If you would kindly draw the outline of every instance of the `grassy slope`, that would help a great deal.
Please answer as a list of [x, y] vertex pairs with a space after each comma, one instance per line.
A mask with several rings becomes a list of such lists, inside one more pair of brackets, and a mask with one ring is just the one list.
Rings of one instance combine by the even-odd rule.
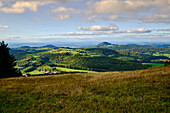
[[168, 90], [170, 85], [169, 79], [170, 73], [170, 67], [154, 67], [144, 70], [133, 71], [125, 72], [113, 72], [82, 74], [73, 74], [50, 76], [36, 77], [22, 78], [18, 78], [0, 79], [0, 112], [51, 112], [81, 112], [90, 112], [88, 113], [97, 112], [149, 112], [169, 112], [168, 106], [170, 105], [169, 96], [170, 91]]
[[152, 55], [157, 56], [166, 56], [170, 58], [170, 54], [162, 54], [156, 53]]
[[145, 65], [158, 66], [164, 66], [164, 64], [154, 63], [141, 63]]
[[[61, 73], [61, 71], [68, 72], [76, 72], [76, 73], [81, 72], [84, 73], [82, 72], [87, 73], [95, 73], [95, 71], [81, 70], [76, 69], [72, 69], [60, 67], [56, 67], [56, 69], [60, 71]], [[44, 74], [45, 72], [46, 71], [41, 71], [35, 70], [31, 72], [28, 73], [34, 75], [40, 74]]]
[[56, 66], [57, 70], [68, 72], [82, 72], [91, 73], [95, 73], [95, 71], [82, 70], [74, 69], [65, 68], [61, 67], [57, 67]]

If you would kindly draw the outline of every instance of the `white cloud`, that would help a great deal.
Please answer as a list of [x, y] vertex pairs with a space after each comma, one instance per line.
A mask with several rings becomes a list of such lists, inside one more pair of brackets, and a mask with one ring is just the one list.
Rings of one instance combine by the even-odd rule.
[[159, 29], [156, 31], [170, 31], [170, 27], [169, 29]]
[[154, 15], [148, 15], [143, 17], [143, 22], [148, 23], [170, 23], [170, 15], [164, 14], [158, 14]]
[[121, 33], [150, 33], [152, 31], [144, 28], [140, 28], [138, 29], [133, 29], [123, 30], [109, 31], [104, 31], [103, 34], [108, 34]]
[[5, 25], [0, 25], [0, 32], [4, 32], [8, 31], [9, 26]]
[[135, 20], [140, 18], [136, 15], [115, 15], [117, 14], [111, 15], [113, 14], [108, 15], [104, 15], [100, 14], [102, 15], [98, 14], [93, 14], [95, 15], [86, 15], [88, 16], [87, 19], [87, 20], [91, 22], [95, 22], [95, 19], [101, 19], [106, 21], [109, 20], [122, 21]]
[[3, 5], [1, 1], [0, 3], [0, 7], [4, 6]]
[[47, 5], [51, 3], [55, 3], [51, 1], [46, 2], [38, 1], [32, 1], [28, 2], [24, 1], [19, 1], [15, 2], [11, 7], [6, 7], [0, 8], [0, 11], [7, 13], [23, 13], [27, 10], [25, 9], [29, 9], [31, 11], [37, 12], [38, 11], [38, 7], [41, 6]]
[[66, 36], [64, 35], [68, 36], [72, 36], [73, 34], [73, 36], [78, 35], [96, 35], [96, 33], [84, 32], [70, 32], [62, 34], [59, 35], [63, 35]]
[[98, 15], [92, 15], [88, 16], [87, 20], [91, 22], [94, 22], [94, 19], [97, 18], [102, 18], [102, 16]]
[[107, 35], [116, 34], [127, 33], [125, 34], [130, 33], [130, 34], [133, 33], [137, 34], [140, 33], [149, 33], [152, 31], [144, 28], [140, 28], [138, 29], [133, 29], [129, 30], [131, 29], [127, 30], [114, 30], [108, 31], [110, 30], [105, 30], [98, 32], [70, 32], [62, 34], [58, 34], [60, 35], [73, 36], [71, 35], [76, 36], [80, 36], [83, 35], [81, 36], [86, 35]]
[[25, 8], [27, 8], [31, 10], [31, 11], [35, 11], [35, 13], [38, 9], [39, 2], [17, 2], [11, 6], [13, 7], [11, 8], [22, 8], [20, 9]]
[[[95, 11], [93, 12], [100, 13], [109, 13], [114, 14], [126, 12], [140, 12], [152, 10], [154, 9], [152, 8], [167, 8], [165, 9], [169, 8], [170, 1], [168, 0], [100, 0], [102, 1], [97, 1], [93, 4], [92, 4], [91, 8]], [[158, 9], [160, 10], [162, 9]]]
[[90, 27], [80, 27], [76, 28], [79, 30], [90, 31], [112, 31], [120, 29], [115, 25], [113, 24], [109, 26], [108, 26], [94, 25]]
[[57, 8], [52, 10], [51, 12], [54, 13], [68, 13], [71, 14], [69, 13], [76, 14], [80, 14], [81, 12], [82, 11], [78, 9], [68, 8], [63, 7], [59, 7]]
[[146, 1], [147, 0], [139, 0], [141, 1], [137, 0], [138, 1], [126, 0], [122, 1], [118, 0], [103, 0], [95, 2], [93, 6], [94, 8], [94, 12], [99, 13], [106, 13], [115, 14], [125, 12], [140, 12], [145, 11], [149, 9], [150, 9], [150, 7], [154, 2], [150, 0]]
[[55, 18], [53, 19], [58, 20], [66, 20], [71, 18], [73, 16], [69, 15], [60, 15], [62, 14], [55, 16]]
[[130, 33], [148, 33], [152, 31], [144, 28], [138, 28], [140, 29], [132, 30], [128, 30], [125, 32]]
[[119, 16], [117, 15], [110, 15], [107, 19], [111, 20], [115, 20], [119, 19]]
[[20, 37], [0, 37], [0, 40], [15, 40], [20, 39]]
[[25, 9], [23, 8], [11, 8], [3, 7], [5, 8], [1, 8], [0, 11], [7, 13], [21, 13], [25, 12]]
[[110, 26], [94, 25], [90, 27], [80, 27], [76, 28], [79, 30], [88, 31], [98, 31], [96, 32], [70, 32], [62, 34], [58, 34], [61, 35], [69, 35], [67, 36], [72, 35], [76, 35], [74, 36], [81, 35], [107, 35], [114, 34], [127, 33], [131, 34], [132, 33], [137, 33], [135, 34], [142, 33], [149, 33], [152, 31], [144, 28], [134, 29], [123, 30], [119, 30], [119, 27], [113, 24], [110, 25]]
[[[88, 7], [89, 6], [88, 10], [85, 11], [85, 14], [90, 15], [100, 15], [93, 18], [94, 17], [90, 16], [89, 15], [88, 20], [93, 21], [93, 19], [98, 18], [105, 20], [112, 20], [121, 21], [134, 20], [134, 19], [138, 20], [142, 20], [143, 22], [152, 23], [169, 23], [170, 19], [170, 0], [99, 0], [101, 1], [95, 0], [91, 0], [87, 2]], [[144, 18], [141, 18], [142, 17]]]
[[[10, 6], [11, 7], [6, 7], [0, 8], [0, 11], [7, 13], [23, 13], [27, 10], [25, 9], [29, 9], [31, 11], [37, 12], [39, 7], [42, 6], [47, 5], [52, 3], [57, 4], [57, 3], [60, 4], [64, 4], [72, 2], [76, 2], [81, 1], [83, 0], [51, 0], [47, 1], [41, 0], [1, 0], [4, 1], [6, 3], [10, 2], [11, 1], [15, 3]], [[3, 5], [0, 1], [0, 7]], [[71, 9], [70, 9], [68, 10], [75, 11]], [[77, 11], [76, 14], [78, 11], [77, 9]]]
[[10, 27], [5, 25], [4, 25], [0, 25], [0, 28], [5, 28], [6, 29]]

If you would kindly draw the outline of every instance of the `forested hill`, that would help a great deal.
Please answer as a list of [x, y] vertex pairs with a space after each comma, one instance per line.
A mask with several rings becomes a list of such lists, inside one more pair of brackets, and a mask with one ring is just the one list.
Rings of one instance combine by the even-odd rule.
[[153, 55], [158, 53], [161, 54], [170, 54], [170, 49], [161, 47], [146, 47], [138, 45], [122, 45], [112, 44], [107, 42], [103, 42], [99, 44], [98, 45], [93, 47], [94, 48], [106, 48], [114, 50], [124, 50], [132, 52], [143, 53]]
[[170, 44], [157, 44], [145, 45], [132, 44], [127, 44], [130, 45], [138, 46], [147, 47], [158, 47], [169, 48], [170, 50]]
[[[85, 70], [90, 71], [124, 71], [131, 70], [144, 69], [148, 67], [148, 66], [143, 65], [138, 61], [145, 61], [145, 60], [144, 56], [140, 58], [136, 57], [132, 57], [128, 55], [124, 55], [119, 53], [119, 52], [113, 50], [102, 48], [86, 48], [82, 49], [70, 48], [63, 48], [47, 47], [45, 45], [44, 49], [43, 47], [37, 48], [33, 47], [17, 48], [11, 50], [11, 53], [13, 53], [17, 60], [17, 65], [23, 73], [25, 72], [27, 73], [36, 71], [41, 70], [58, 71], [59, 67], [65, 68], [68, 69]], [[159, 57], [157, 57], [147, 56], [148, 59], [159, 59]], [[43, 68], [47, 66], [47, 69]]]
[[[24, 73], [35, 73], [42, 74], [46, 72], [47, 71], [54, 72], [58, 72], [65, 71], [72, 69], [72, 71], [80, 72], [103, 71], [123, 71], [132, 70], [143, 69], [155, 65], [153, 66], [158, 66], [164, 65], [164, 59], [169, 59], [168, 57], [169, 54], [166, 54], [167, 56], [163, 56], [159, 55], [160, 53], [156, 56], [156, 55], [137, 53], [139, 52], [132, 52], [131, 49], [135, 51], [139, 49], [135, 46], [132, 46], [126, 45], [126, 49], [119, 49], [113, 50], [113, 46], [114, 47], [119, 47], [119, 45], [109, 45], [112, 43], [105, 43], [98, 44], [97, 48], [69, 48], [65, 47], [61, 48], [50, 45], [39, 47], [30, 47], [26, 46], [19, 48], [14, 48], [10, 50], [10, 54], [14, 54], [17, 60], [17, 67]], [[106, 48], [111, 47], [112, 49], [108, 49]], [[129, 48], [129, 51], [127, 51], [127, 48]], [[165, 49], [161, 50], [165, 52]], [[122, 48], [124, 47], [125, 48], [125, 44]], [[145, 50], [147, 50], [146, 47]], [[144, 46], [143, 49], [144, 51]]]

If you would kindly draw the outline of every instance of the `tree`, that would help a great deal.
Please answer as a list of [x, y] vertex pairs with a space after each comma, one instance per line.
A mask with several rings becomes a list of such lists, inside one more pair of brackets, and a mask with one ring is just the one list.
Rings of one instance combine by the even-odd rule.
[[16, 64], [16, 60], [14, 56], [12, 55], [10, 55], [9, 51], [10, 47], [9, 49], [8, 44], [4, 44], [6, 43], [3, 41], [1, 42], [0, 43], [0, 78], [15, 77], [21, 76], [22, 75], [20, 71], [15, 68]]
[[170, 61], [169, 60], [165, 62], [164, 66], [169, 66], [170, 65]]

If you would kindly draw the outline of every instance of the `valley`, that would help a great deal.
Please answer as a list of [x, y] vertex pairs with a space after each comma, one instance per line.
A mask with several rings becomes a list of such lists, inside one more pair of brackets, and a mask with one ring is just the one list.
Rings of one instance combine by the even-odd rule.
[[71, 73], [93, 73], [97, 72], [118, 71], [128, 71], [132, 70], [145, 69], [149, 67], [156, 66], [163, 66], [165, 61], [170, 59], [169, 54], [170, 56], [170, 50], [166, 48], [150, 47], [143, 47], [128, 45], [113, 45], [110, 43], [105, 42], [101, 43], [96, 46], [88, 48], [76, 48], [62, 47], [58, 47], [51, 45], [44, 46], [40, 47], [33, 47], [25, 46], [18, 48], [14, 48], [10, 50], [10, 54], [14, 54], [17, 60], [17, 68], [19, 68], [20, 69], [22, 73], [26, 73], [32, 75], [54, 74]]

